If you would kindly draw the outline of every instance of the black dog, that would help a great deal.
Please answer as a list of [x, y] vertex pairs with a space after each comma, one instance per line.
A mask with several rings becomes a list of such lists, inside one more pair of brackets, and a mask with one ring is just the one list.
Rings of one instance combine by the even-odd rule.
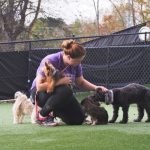
[[87, 97], [81, 101], [81, 104], [84, 112], [91, 117], [91, 122], [92, 120], [91, 124], [94, 125], [98, 125], [107, 124], [108, 122], [108, 114], [106, 110], [102, 107], [99, 107], [100, 104], [94, 99], [93, 100], [94, 96], [90, 96], [88, 97]]
[[111, 120], [108, 122], [113, 123], [117, 120], [119, 107], [122, 107], [123, 114], [123, 118], [121, 122], [120, 120], [120, 123], [127, 123], [128, 121], [128, 113], [129, 105], [135, 103], [137, 104], [138, 110], [138, 118], [133, 121], [138, 122], [140, 122], [142, 119], [144, 115], [144, 110], [145, 108], [148, 118], [146, 121], [146, 122], [150, 122], [150, 89], [146, 87], [139, 84], [133, 83], [121, 88], [115, 88], [111, 90], [108, 90], [105, 94], [101, 93], [97, 93], [96, 96], [99, 97], [99, 101], [105, 101], [106, 104], [112, 104], [113, 106], [113, 116]]

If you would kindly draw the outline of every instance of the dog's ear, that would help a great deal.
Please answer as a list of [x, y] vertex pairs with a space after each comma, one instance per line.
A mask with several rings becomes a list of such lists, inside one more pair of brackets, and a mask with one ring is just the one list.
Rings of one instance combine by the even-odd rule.
[[98, 102], [94, 97], [95, 96], [89, 96], [88, 99], [89, 100], [91, 104], [93, 104], [97, 106], [100, 106], [99, 100]]
[[19, 91], [17, 91], [16, 93], [15, 91], [14, 98], [15, 99], [19, 98], [18, 97], [22, 95], [23, 94]]
[[46, 69], [49, 69], [49, 66], [48, 62], [45, 62], [45, 65]]
[[49, 62], [45, 62], [45, 69], [46, 67], [45, 74], [48, 76], [50, 76], [50, 68], [51, 70]]
[[81, 103], [79, 104], [84, 105], [86, 99], [84, 98], [81, 102]]
[[105, 93], [101, 92], [97, 91], [99, 92], [95, 92], [93, 96], [92, 96], [94, 100], [100, 102], [104, 102], [105, 100]]
[[55, 76], [56, 70], [54, 66], [50, 63], [49, 62], [45, 62], [45, 64], [46, 72], [47, 76]]
[[93, 100], [95, 105], [100, 106], [100, 103], [98, 101], [94, 100]]

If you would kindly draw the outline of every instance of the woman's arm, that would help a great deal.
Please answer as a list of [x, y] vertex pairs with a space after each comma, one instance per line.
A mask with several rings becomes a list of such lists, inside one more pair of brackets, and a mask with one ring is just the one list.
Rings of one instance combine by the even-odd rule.
[[[47, 91], [47, 89], [49, 85], [47, 81], [46, 82], [45, 78], [39, 75], [37, 75], [36, 80], [36, 85], [37, 91]], [[55, 86], [63, 85], [67, 84], [65, 85], [71, 84], [71, 78], [69, 77], [64, 77], [62, 78], [57, 81]]]
[[82, 76], [81, 76], [77, 78], [76, 81], [77, 86], [84, 89], [88, 90], [92, 90], [93, 91], [98, 89], [99, 90], [103, 92], [106, 92], [108, 89], [103, 86], [98, 86], [93, 84], [88, 81]]
[[48, 84], [45, 80], [45, 78], [39, 75], [37, 75], [36, 78], [36, 85], [37, 91], [46, 91], [47, 89]]

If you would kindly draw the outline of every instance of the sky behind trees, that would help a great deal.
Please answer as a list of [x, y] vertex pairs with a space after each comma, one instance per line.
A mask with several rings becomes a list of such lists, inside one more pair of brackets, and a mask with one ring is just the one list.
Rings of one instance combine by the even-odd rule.
[[[48, 0], [45, 1], [47, 2], [42, 3], [42, 8], [44, 8], [44, 10], [52, 15], [52, 17], [56, 17], [64, 19], [64, 21], [68, 24], [72, 23], [73, 22], [78, 18], [82, 20], [94, 20], [95, 18], [95, 13], [94, 9], [93, 0], [64, 0], [54, 1], [53, 3]], [[111, 7], [111, 3], [107, 0], [100, 0], [100, 17], [102, 17], [102, 16], [110, 11], [112, 6]]]
[[[69, 36], [73, 34], [78, 35], [92, 35], [90, 34], [100, 35], [109, 34], [140, 23], [145, 22], [150, 20], [150, 7], [149, 9], [150, 1], [148, 0], [102, 0], [42, 0], [28, 0], [30, 1], [22, 0], [10, 0], [8, 1], [4, 0], [0, 0], [1, 7], [0, 22], [0, 40], [15, 40], [19, 38], [27, 39], [31, 37], [34, 33], [36, 38], [44, 38], [49, 37], [53, 35], [50, 31], [52, 30], [54, 34], [58, 37], [63, 36]], [[43, 36], [43, 30], [45, 31], [47, 36]], [[52, 26], [56, 24], [59, 26]]]

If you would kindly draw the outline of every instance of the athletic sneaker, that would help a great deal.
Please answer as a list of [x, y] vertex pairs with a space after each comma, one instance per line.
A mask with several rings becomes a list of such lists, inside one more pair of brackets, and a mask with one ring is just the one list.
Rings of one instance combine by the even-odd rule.
[[54, 117], [50, 116], [47, 117], [47, 118], [43, 123], [44, 126], [56, 126], [59, 125], [55, 122], [54, 121]]
[[36, 121], [37, 124], [48, 127], [49, 126], [56, 126], [59, 124], [55, 122], [54, 121], [54, 117], [50, 116], [46, 117], [41, 117], [43, 118], [38, 117]]

